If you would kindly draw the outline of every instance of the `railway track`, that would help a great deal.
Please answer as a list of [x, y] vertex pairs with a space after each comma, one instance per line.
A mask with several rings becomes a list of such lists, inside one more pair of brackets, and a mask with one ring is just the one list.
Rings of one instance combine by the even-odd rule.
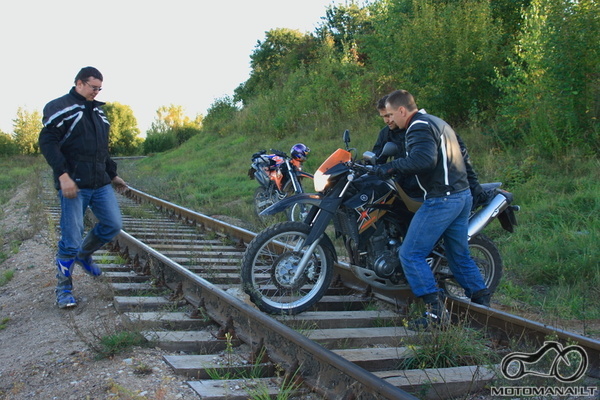
[[[239, 266], [245, 247], [254, 236], [253, 232], [189, 210], [131, 188], [120, 200], [124, 221], [124, 231], [108, 246], [114, 262], [102, 267], [115, 292], [114, 305], [147, 339], [173, 354], [164, 358], [175, 372], [189, 377], [189, 385], [203, 399], [246, 399], [289, 391], [291, 399], [442, 399], [466, 396], [494, 383], [500, 368], [495, 362], [444, 368], [406, 368], [408, 360], [414, 360], [415, 349], [438, 340], [434, 333], [415, 333], [404, 328], [402, 321], [410, 293], [381, 294], [361, 285], [343, 262], [337, 265], [335, 283], [315, 309], [296, 316], [269, 316], [259, 311], [248, 301], [240, 289]], [[550, 336], [558, 342], [580, 346], [588, 357], [587, 375], [597, 378], [599, 373], [600, 342], [499, 311], [456, 300], [450, 306], [456, 320], [485, 330], [485, 344], [496, 351], [507, 353], [515, 338], [536, 348]], [[598, 387], [585, 379], [585, 387]]]

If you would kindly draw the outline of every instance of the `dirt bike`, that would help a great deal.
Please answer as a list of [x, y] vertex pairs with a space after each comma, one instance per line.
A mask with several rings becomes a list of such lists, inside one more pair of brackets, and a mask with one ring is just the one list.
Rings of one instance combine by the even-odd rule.
[[[421, 203], [410, 198], [393, 179], [381, 180], [372, 173], [376, 159], [373, 153], [365, 151], [363, 163], [356, 162], [353, 155], [354, 149], [349, 149], [350, 136], [347, 130], [344, 134], [346, 149], [337, 149], [319, 168], [314, 176], [316, 193], [300, 194], [283, 200], [264, 210], [262, 214], [273, 214], [297, 203], [311, 205], [310, 211], [303, 222], [281, 222], [266, 228], [250, 242], [242, 260], [241, 277], [244, 290], [262, 311], [274, 314], [298, 314], [310, 308], [322, 298], [331, 283], [334, 265], [338, 258], [334, 244], [325, 231], [332, 219], [336, 237], [341, 238], [346, 251], [349, 267], [357, 278], [375, 288], [387, 290], [403, 290], [410, 289], [397, 254], [411, 219]], [[513, 198], [512, 193], [499, 189], [500, 183], [481, 185], [491, 193], [488, 203], [473, 212], [469, 221], [469, 249], [483, 276], [486, 286], [493, 292], [498, 286], [502, 273], [502, 260], [495, 243], [480, 232], [494, 219], [498, 219], [503, 228], [511, 232], [517, 223], [514, 212], [520, 207], [511, 205]], [[451, 297], [464, 298], [464, 290], [454, 279], [444, 254], [444, 245], [441, 240], [434, 248], [427, 260], [439, 285]], [[382, 153], [383, 157], [395, 154], [396, 145], [387, 143]]]
[[[249, 179], [256, 179], [260, 186], [255, 190], [254, 197], [255, 212], [260, 218], [263, 210], [289, 196], [303, 193], [302, 178], [314, 178], [311, 174], [304, 172], [302, 166], [311, 150], [301, 142], [291, 147], [289, 157], [283, 152], [271, 149], [271, 154], [267, 154], [265, 149], [253, 154], [251, 167], [248, 172]], [[285, 210], [288, 220], [293, 221], [299, 221], [306, 217], [308, 210], [308, 206], [304, 204], [293, 204]]]

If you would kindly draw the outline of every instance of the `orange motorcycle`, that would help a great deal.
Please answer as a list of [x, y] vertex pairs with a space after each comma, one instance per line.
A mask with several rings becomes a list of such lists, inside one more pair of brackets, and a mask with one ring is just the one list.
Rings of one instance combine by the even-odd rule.
[[[283, 199], [297, 194], [304, 193], [302, 182], [303, 178], [314, 178], [311, 174], [304, 172], [302, 167], [311, 150], [301, 142], [291, 147], [289, 156], [283, 152], [271, 149], [271, 153], [267, 154], [266, 149], [253, 154], [251, 167], [248, 172], [250, 179], [256, 179], [260, 186], [255, 190], [254, 197], [255, 210], [257, 215], [263, 217], [259, 214], [267, 208]], [[293, 221], [301, 221], [306, 217], [309, 207], [304, 204], [295, 204], [285, 209], [288, 220]]]

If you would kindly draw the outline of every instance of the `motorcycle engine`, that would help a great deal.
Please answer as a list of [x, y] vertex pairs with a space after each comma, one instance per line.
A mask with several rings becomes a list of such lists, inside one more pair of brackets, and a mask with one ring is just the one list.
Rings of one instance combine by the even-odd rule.
[[382, 278], [389, 278], [393, 275], [396, 270], [400, 265], [398, 256], [390, 251], [386, 250], [375, 259], [373, 263], [373, 269], [378, 276]]
[[367, 265], [381, 278], [385, 279], [389, 279], [395, 282], [398, 281], [398, 274], [402, 274], [402, 270], [398, 255], [398, 250], [400, 246], [398, 241], [387, 236], [386, 231], [382, 229], [378, 229], [378, 232], [369, 239], [370, 245], [369, 257]]

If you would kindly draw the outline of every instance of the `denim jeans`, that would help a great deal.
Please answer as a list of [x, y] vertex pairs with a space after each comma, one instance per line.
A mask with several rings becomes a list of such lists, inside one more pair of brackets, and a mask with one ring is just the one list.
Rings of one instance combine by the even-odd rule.
[[450, 268], [456, 280], [463, 288], [467, 297], [486, 288], [483, 278], [477, 266], [470, 256], [467, 237], [468, 227], [468, 220], [473, 200], [469, 189], [446, 196], [427, 199], [415, 214], [410, 224], [407, 234], [399, 252], [402, 265], [407, 279], [414, 294], [419, 297], [440, 291], [436, 284], [431, 268], [426, 260], [436, 243], [441, 236], [444, 240], [445, 252]]
[[58, 244], [57, 258], [64, 259], [71, 259], [75, 257], [83, 240], [84, 228], [84, 218], [85, 212], [88, 207], [92, 210], [98, 221], [92, 229], [93, 233], [104, 243], [111, 241], [120, 231], [122, 227], [122, 219], [116, 196], [112, 185], [109, 184], [97, 189], [80, 189], [76, 198], [69, 199], [62, 196], [62, 191], [59, 190], [58, 195], [61, 205], [61, 215], [60, 222], [61, 238]]

